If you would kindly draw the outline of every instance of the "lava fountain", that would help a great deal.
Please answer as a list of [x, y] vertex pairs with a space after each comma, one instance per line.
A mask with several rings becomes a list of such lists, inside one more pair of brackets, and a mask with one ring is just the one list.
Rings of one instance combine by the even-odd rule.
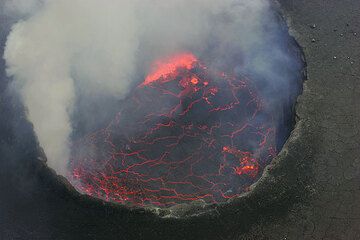
[[182, 52], [154, 62], [150, 71], [142, 83], [134, 88], [127, 99], [122, 102], [118, 114], [106, 127], [90, 134], [74, 143], [69, 168], [69, 179], [78, 191], [108, 201], [134, 206], [149, 207], [153, 206], [166, 207], [196, 201], [207, 203], [222, 203], [239, 196], [248, 190], [250, 185], [258, 180], [266, 166], [277, 153], [276, 144], [276, 125], [271, 112], [267, 107], [266, 102], [262, 100], [254, 84], [249, 77], [231, 72], [221, 72], [208, 66], [191, 52]]

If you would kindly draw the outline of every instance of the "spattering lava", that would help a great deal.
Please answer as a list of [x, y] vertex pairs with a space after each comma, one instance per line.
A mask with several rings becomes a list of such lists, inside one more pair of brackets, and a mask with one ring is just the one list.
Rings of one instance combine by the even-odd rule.
[[276, 154], [275, 141], [275, 127], [272, 116], [266, 109], [266, 104], [261, 101], [253, 84], [244, 76], [237, 76], [209, 69], [191, 53], [181, 53], [166, 59], [155, 62], [151, 71], [142, 83], [131, 92], [131, 97], [122, 102], [120, 111], [108, 126], [86, 136], [74, 144], [72, 157], [69, 166], [70, 174], [69, 178], [78, 191], [108, 201], [134, 206], [148, 207], [153, 206], [166, 207], [198, 200], [207, 203], [220, 203], [236, 197], [248, 190], [249, 186], [259, 178], [264, 168]]

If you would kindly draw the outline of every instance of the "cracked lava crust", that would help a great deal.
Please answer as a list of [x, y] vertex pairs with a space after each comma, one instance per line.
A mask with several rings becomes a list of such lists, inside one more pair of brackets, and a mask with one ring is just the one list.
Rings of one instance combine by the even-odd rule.
[[192, 53], [186, 51], [155, 62], [149, 74], [141, 84], [133, 89], [129, 98], [121, 102], [121, 110], [107, 126], [82, 138], [74, 143], [69, 166], [69, 179], [78, 191], [104, 200], [133, 206], [150, 207], [168, 207], [178, 204], [200, 201], [207, 203], [221, 203], [238, 196], [242, 193], [248, 191], [249, 186], [258, 180], [266, 166], [277, 153], [275, 135], [276, 131], [274, 119], [266, 104], [259, 95], [254, 84], [247, 77], [219, 71], [209, 68]]

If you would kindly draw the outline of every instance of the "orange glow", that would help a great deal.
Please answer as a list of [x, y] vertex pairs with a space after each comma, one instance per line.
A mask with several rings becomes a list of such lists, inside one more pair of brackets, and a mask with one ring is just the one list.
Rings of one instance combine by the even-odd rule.
[[[142, 85], [148, 85], [152, 83], [168, 76], [175, 73], [178, 68], [185, 68], [189, 71], [191, 69], [194, 63], [198, 61], [196, 57], [193, 54], [189, 53], [182, 53], [173, 56], [165, 60], [158, 61], [153, 64], [152, 71], [146, 78]], [[198, 80], [194, 83], [192, 78], [192, 84], [197, 84]]]
[[199, 80], [198, 79], [194, 77], [194, 78], [191, 79], [191, 83], [195, 85], [199, 83]]
[[251, 176], [251, 177], [255, 177], [258, 173], [258, 166], [254, 164], [255, 165], [248, 165], [237, 167], [234, 168], [235, 172], [237, 175], [241, 175], [245, 174]]
[[256, 177], [258, 173], [259, 169], [259, 165], [257, 160], [256, 159], [251, 157], [251, 153], [249, 152], [244, 152], [234, 148], [228, 146], [224, 146], [223, 148], [223, 152], [226, 153], [234, 155], [239, 158], [239, 160], [240, 166], [238, 166], [234, 168], [235, 174], [240, 175], [247, 175], [251, 177]]

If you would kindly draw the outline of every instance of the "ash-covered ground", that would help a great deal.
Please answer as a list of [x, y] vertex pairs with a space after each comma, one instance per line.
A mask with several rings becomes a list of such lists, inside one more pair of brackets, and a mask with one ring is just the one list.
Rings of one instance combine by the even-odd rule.
[[[39, 159], [39, 152], [31, 124], [25, 119], [22, 106], [16, 98], [5, 93], [6, 79], [1, 78], [0, 123], [0, 235], [1, 239], [360, 239], [360, 196], [359, 181], [360, 171], [359, 125], [360, 116], [359, 105], [360, 21], [360, 2], [352, 0], [338, 1], [320, 1], [281, 0], [280, 2], [291, 27], [291, 32], [302, 47], [306, 56], [308, 79], [305, 84], [304, 91], [297, 104], [297, 124], [293, 133], [281, 152], [267, 178], [260, 182], [256, 191], [244, 198], [233, 202], [225, 207], [216, 208], [209, 214], [187, 219], [161, 219], [152, 213], [141, 210], [131, 210], [79, 196], [68, 189]], [[1, 41], [3, 46], [11, 22], [8, 18], [1, 17]], [[2, 66], [0, 75], [4, 77], [4, 70]]]

